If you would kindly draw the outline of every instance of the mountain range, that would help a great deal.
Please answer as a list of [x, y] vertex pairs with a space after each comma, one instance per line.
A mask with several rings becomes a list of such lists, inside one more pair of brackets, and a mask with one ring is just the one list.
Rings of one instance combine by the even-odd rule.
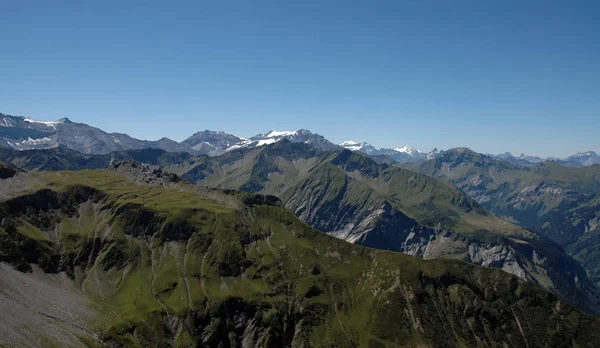
[[191, 185], [171, 174], [132, 162], [121, 162], [103, 170], [20, 173], [0, 181], [0, 213], [3, 218], [0, 234], [0, 298], [3, 312], [0, 329], [3, 344], [40, 346], [251, 347], [367, 346], [374, 347], [420, 346], [426, 347], [483, 346], [560, 346], [595, 347], [600, 319], [579, 312], [555, 296], [498, 269], [476, 266], [454, 260], [423, 260], [407, 255], [357, 246], [319, 232], [299, 220], [276, 197]]
[[[583, 333], [600, 327], [594, 316], [600, 316], [600, 165], [594, 165], [594, 152], [584, 153], [561, 160], [547, 160], [524, 156], [478, 154], [464, 147], [425, 153], [409, 147], [377, 149], [367, 143], [347, 142], [337, 145], [310, 131], [271, 131], [245, 139], [223, 132], [201, 131], [180, 143], [164, 138], [155, 143], [69, 121], [41, 122], [22, 117], [0, 116], [0, 218], [0, 302], [15, 319], [13, 323], [0, 322], [0, 336], [9, 337], [11, 343], [34, 339], [41, 345], [65, 346], [77, 339], [87, 346], [99, 343], [114, 346], [330, 346], [349, 341], [356, 346], [398, 346], [401, 341], [411, 346], [556, 346], [565, 340], [592, 347], [596, 339]], [[27, 298], [42, 298], [32, 310]], [[379, 330], [384, 321], [395, 323]], [[556, 324], [545, 327], [548, 317]]]
[[392, 165], [380, 164], [362, 153], [343, 150], [324, 151], [304, 143], [293, 143], [284, 138], [278, 142], [255, 148], [240, 148], [215, 157], [185, 153], [172, 153], [157, 149], [120, 151], [104, 155], [85, 155], [64, 147], [46, 150], [0, 150], [0, 158], [13, 166], [30, 171], [47, 171], [99, 169], [130, 160], [159, 167], [190, 182], [223, 189], [235, 189], [254, 193], [269, 194], [279, 197], [284, 205], [309, 225], [335, 237], [357, 244], [375, 248], [397, 251], [427, 259], [453, 258], [485, 266], [497, 267], [556, 293], [577, 307], [592, 313], [600, 312], [599, 292], [582, 267], [556, 244], [535, 233], [491, 215], [482, 206], [454, 187], [427, 176]]
[[51, 122], [34, 120], [26, 117], [5, 115], [0, 113], [0, 147], [22, 150], [47, 149], [54, 148], [62, 145], [84, 154], [105, 154], [115, 151], [151, 148], [162, 149], [171, 152], [188, 152], [194, 154], [204, 154], [214, 156], [239, 148], [251, 148], [273, 143], [283, 138], [296, 142], [303, 142], [324, 150], [336, 149], [341, 147], [330, 142], [320, 135], [304, 130], [285, 132], [271, 131], [248, 138], [239, 137], [223, 132], [207, 131], [201, 131], [194, 134], [180, 143], [167, 138], [163, 138], [157, 141], [140, 140], [121, 133], [108, 133], [94, 127], [85, 124], [73, 122], [66, 118]]
[[428, 159], [433, 158], [437, 155], [439, 151], [435, 149], [427, 153], [419, 151], [413, 147], [405, 146], [385, 149], [385, 148], [378, 149], [366, 142], [344, 141], [340, 145], [345, 148], [352, 151], [358, 151], [373, 156], [384, 157], [388, 157], [393, 160], [402, 163], [422, 162]]
[[549, 161], [534, 167], [524, 167], [516, 165], [465, 149], [454, 149], [435, 159], [419, 164], [408, 164], [404, 167], [451, 183], [474, 199], [485, 208], [504, 218], [536, 231], [555, 241], [582, 263], [593, 280], [600, 285], [600, 207], [599, 203], [600, 183], [600, 166], [596, 165], [579, 168], [564, 167], [561, 162]]
[[[435, 149], [429, 152], [423, 152], [409, 146], [378, 149], [366, 142], [345, 141], [340, 144], [334, 144], [322, 136], [304, 129], [293, 131], [270, 131], [247, 138], [241, 137], [221, 131], [199, 131], [180, 143], [164, 137], [156, 141], [140, 140], [121, 133], [109, 133], [85, 124], [73, 122], [66, 118], [55, 121], [38, 121], [27, 117], [7, 115], [0, 113], [0, 147], [10, 148], [18, 150], [47, 149], [63, 145], [84, 154], [106, 154], [114, 151], [149, 148], [163, 149], [170, 152], [188, 152], [195, 155], [205, 154], [211, 156], [216, 156], [240, 148], [252, 148], [273, 143], [283, 138], [296, 142], [303, 142], [324, 150], [333, 150], [343, 148], [368, 154], [380, 162], [421, 163], [439, 156], [442, 151]], [[575, 154], [564, 159], [552, 158], [543, 158], [525, 155], [515, 156], [509, 153], [490, 156], [521, 166], [533, 166], [549, 160], [558, 161], [565, 166], [574, 167], [581, 167], [600, 164], [600, 156], [591, 150]]]
[[495, 155], [489, 154], [491, 157], [503, 160], [519, 166], [528, 166], [530, 167], [548, 161], [554, 161], [568, 167], [582, 167], [591, 166], [596, 164], [600, 164], [600, 156], [593, 151], [589, 151], [585, 152], [580, 152], [566, 158], [562, 159], [554, 157], [542, 158], [541, 157], [529, 156], [522, 154], [519, 156], [515, 156], [510, 153]]

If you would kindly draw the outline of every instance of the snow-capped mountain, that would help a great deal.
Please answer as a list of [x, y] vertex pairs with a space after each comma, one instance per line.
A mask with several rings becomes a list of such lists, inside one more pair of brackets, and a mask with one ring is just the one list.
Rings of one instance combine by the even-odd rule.
[[349, 150], [354, 151], [359, 151], [366, 154], [373, 155], [377, 154], [379, 150], [378, 150], [373, 146], [370, 144], [366, 142], [344, 141], [339, 145]]
[[417, 157], [421, 155], [423, 153], [422, 152], [413, 147], [405, 146], [401, 146], [403, 147], [399, 147], [392, 149], [395, 151], [399, 153], [404, 153], [412, 157]]
[[338, 149], [338, 146], [330, 142], [322, 136], [311, 132], [307, 130], [302, 129], [295, 131], [278, 131], [272, 130], [265, 133], [258, 134], [250, 138], [239, 137], [225, 132], [205, 131], [198, 132], [182, 142], [181, 145], [202, 154], [206, 154], [210, 156], [216, 156], [236, 149], [245, 148], [253, 148], [275, 143], [285, 138], [292, 142], [300, 142], [309, 144], [323, 150], [331, 150]]
[[438, 150], [436, 149], [430, 152], [423, 152], [413, 147], [408, 146], [404, 146], [393, 148], [384, 148], [378, 149], [366, 142], [344, 141], [339, 145], [352, 151], [358, 151], [373, 156], [387, 156], [391, 158], [395, 161], [403, 163], [422, 162], [434, 157]]
[[73, 122], [66, 118], [55, 121], [40, 121], [25, 117], [0, 114], [0, 146], [12, 148], [18, 150], [26, 150], [55, 148], [62, 145], [85, 154], [103, 154], [115, 151], [132, 149], [159, 148], [169, 151], [183, 151], [178, 143], [166, 138], [156, 141], [150, 141], [135, 139], [126, 134], [118, 133], [108, 133], [86, 124]]
[[248, 138], [240, 137], [224, 132], [217, 132], [208, 130], [197, 132], [180, 143], [167, 138], [163, 138], [157, 141], [140, 140], [121, 133], [109, 133], [86, 124], [73, 122], [66, 118], [55, 121], [41, 121], [19, 116], [0, 114], [0, 147], [22, 150], [44, 149], [55, 148], [61, 145], [85, 154], [104, 154], [114, 151], [149, 148], [157, 148], [172, 152], [185, 152], [215, 156], [240, 148], [252, 148], [273, 143], [285, 138], [292, 142], [301, 142], [309, 144], [323, 150], [334, 150], [340, 147], [330, 142], [322, 136], [303, 129], [295, 131], [271, 131]]
[[[162, 149], [171, 152], [186, 152], [196, 155], [201, 154], [216, 156], [241, 148], [253, 148], [277, 142], [284, 138], [294, 143], [306, 143], [322, 150], [337, 150], [343, 148], [364, 153], [373, 156], [379, 156], [382, 162], [419, 163], [439, 156], [440, 152], [436, 149], [429, 152], [423, 152], [413, 147], [407, 146], [377, 149], [368, 142], [346, 141], [336, 145], [320, 135], [305, 129], [293, 131], [279, 131], [273, 130], [247, 138], [242, 137], [221, 131], [219, 132], [207, 130], [197, 132], [180, 143], [167, 138], [154, 141], [141, 140], [122, 133], [108, 133], [98, 128], [86, 124], [73, 122], [66, 118], [53, 121], [41, 121], [26, 117], [0, 114], [0, 147], [21, 150], [50, 149], [61, 146], [86, 154], [104, 154], [116, 151], [151, 148]], [[565, 166], [580, 167], [600, 164], [600, 156], [592, 150], [575, 154], [564, 159], [552, 158], [542, 158], [523, 154], [516, 156], [509, 153], [488, 156], [501, 159], [520, 166], [534, 166], [548, 160], [554, 160]]]
[[333, 144], [322, 136], [305, 129], [301, 129], [296, 131], [278, 131], [272, 130], [266, 133], [253, 136], [249, 139], [252, 143], [247, 144], [247, 146], [260, 146], [274, 143], [284, 138], [294, 143], [302, 142], [313, 146], [323, 150], [335, 150], [340, 148], [340, 146]]
[[560, 162], [567, 165], [576, 166], [589, 166], [597, 164], [600, 164], [600, 156], [596, 152], [592, 151], [585, 152], [581, 152], [571, 156]]

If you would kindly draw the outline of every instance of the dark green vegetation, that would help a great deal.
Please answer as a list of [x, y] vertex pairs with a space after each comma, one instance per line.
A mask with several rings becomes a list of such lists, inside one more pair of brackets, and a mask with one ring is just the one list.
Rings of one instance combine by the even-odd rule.
[[534, 230], [555, 241], [583, 265], [594, 282], [600, 285], [600, 164], [583, 168], [567, 168], [555, 162], [547, 162], [535, 167], [523, 168], [476, 153], [466, 149], [455, 149], [447, 152], [442, 156], [411, 168], [426, 174], [446, 181], [455, 185], [492, 212]]
[[[552, 291], [582, 310], [595, 314], [600, 313], [597, 288], [589, 281], [582, 267], [555, 244], [529, 231], [491, 215], [469, 196], [450, 185], [424, 175], [390, 165], [377, 163], [365, 155], [348, 151], [321, 151], [308, 145], [284, 140], [261, 148], [237, 150], [215, 157], [168, 153], [160, 150], [135, 150], [94, 157], [88, 161], [90, 167], [98, 168], [120, 160], [131, 159], [160, 166], [192, 182], [225, 189], [237, 189], [257, 193], [275, 195], [303, 221], [315, 228], [344, 240], [370, 247], [399, 251], [427, 259], [454, 258], [480, 265], [497, 267]], [[66, 169], [80, 169], [86, 162], [63, 148], [53, 150], [12, 152], [7, 160], [24, 168], [33, 169], [49, 166], [40, 163], [62, 163]]]
[[[261, 347], [354, 346], [386, 347], [409, 346], [462, 347], [485, 346], [564, 346], [593, 347], [597, 343], [600, 321], [576, 311], [555, 296], [498, 269], [479, 267], [458, 261], [444, 260], [427, 261], [398, 253], [356, 246], [320, 233], [303, 223], [274, 197], [202, 188], [165, 178], [162, 186], [138, 185], [115, 171], [81, 171], [21, 174], [0, 183], [5, 187], [19, 182], [19, 190], [0, 204], [2, 218], [0, 259], [26, 272], [38, 267], [48, 273], [65, 272], [76, 294], [85, 294], [95, 315], [92, 324], [94, 329], [78, 335], [82, 345], [145, 346], [257, 346]], [[77, 342], [58, 342], [51, 337], [41, 341], [60, 346]]]
[[0, 179], [6, 179], [14, 176], [18, 171], [15, 167], [11, 165], [4, 162], [0, 161]]

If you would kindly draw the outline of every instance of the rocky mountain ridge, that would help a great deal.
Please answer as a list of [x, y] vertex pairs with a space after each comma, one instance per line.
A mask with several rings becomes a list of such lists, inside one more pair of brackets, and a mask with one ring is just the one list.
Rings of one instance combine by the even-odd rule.
[[[294, 142], [306, 143], [323, 150], [333, 150], [345, 148], [367, 154], [382, 163], [421, 163], [439, 156], [444, 152], [435, 149], [429, 152], [423, 152], [413, 147], [405, 146], [378, 149], [366, 142], [345, 141], [338, 145], [331, 142], [321, 135], [302, 129], [295, 131], [270, 131], [247, 138], [241, 137], [221, 131], [200, 131], [179, 143], [166, 137], [156, 141], [139, 140], [122, 133], [107, 133], [97, 128], [80, 123], [76, 123], [66, 118], [55, 121], [39, 121], [25, 117], [0, 114], [0, 147], [24, 150], [56, 148], [61, 145], [85, 154], [105, 154], [116, 151], [151, 148], [161, 149], [171, 152], [187, 152], [194, 155], [218, 156], [230, 151], [241, 148], [252, 148], [274, 143], [284, 138]], [[509, 153], [490, 156], [521, 166], [535, 166], [545, 161], [552, 160], [559, 161], [562, 165], [572, 167], [583, 167], [600, 163], [600, 157], [594, 151], [586, 151], [564, 159], [552, 158], [543, 158], [523, 155], [515, 156]]]
[[595, 165], [577, 168], [563, 166], [561, 162], [546, 162], [534, 167], [523, 167], [470, 151], [451, 151], [442, 156], [419, 165], [405, 165], [408, 168], [451, 183], [476, 200], [485, 208], [509, 220], [514, 221], [555, 241], [582, 263], [594, 281], [600, 284], [600, 256], [598, 249], [600, 238], [600, 227], [597, 222], [600, 216], [600, 165]]

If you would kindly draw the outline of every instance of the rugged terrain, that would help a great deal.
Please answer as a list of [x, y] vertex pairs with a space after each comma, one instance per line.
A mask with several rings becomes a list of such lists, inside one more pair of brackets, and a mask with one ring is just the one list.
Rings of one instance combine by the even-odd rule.
[[355, 243], [371, 247], [398, 251], [428, 259], [441, 258], [455, 258], [481, 265], [498, 267], [560, 294], [582, 308], [595, 312], [598, 307], [597, 289], [589, 282], [584, 270], [557, 245], [532, 232], [500, 219], [489, 213], [476, 202], [457, 189], [426, 176], [393, 166], [378, 164], [365, 155], [347, 150], [342, 151], [324, 152], [303, 144], [281, 141], [263, 148], [234, 151], [216, 158], [203, 157], [180, 165], [165, 166], [166, 170], [180, 174], [189, 181], [222, 188], [230, 188], [279, 196], [288, 208], [308, 224], [331, 235]]
[[109, 133], [95, 127], [82, 123], [77, 123], [65, 118], [55, 121], [40, 121], [21, 116], [13, 116], [0, 113], [0, 148], [19, 150], [44, 150], [64, 147], [88, 155], [102, 155], [117, 151], [149, 149], [160, 149], [172, 152], [185, 152], [197, 155], [205, 155], [216, 156], [240, 148], [252, 148], [274, 143], [284, 138], [290, 141], [309, 144], [323, 150], [331, 150], [342, 148], [330, 142], [322, 136], [303, 129], [295, 131], [271, 131], [248, 138], [239, 137], [222, 131], [218, 132], [208, 130], [196, 132], [188, 138], [180, 142], [164, 137], [156, 141], [141, 140], [122, 133]]
[[173, 153], [152, 149], [124, 151], [95, 156], [83, 155], [63, 147], [57, 149], [28, 151], [0, 150], [0, 157], [27, 170], [75, 170], [104, 168], [122, 160], [132, 160], [160, 167], [193, 182], [215, 187], [275, 195], [281, 198], [285, 206], [311, 226], [344, 240], [371, 247], [399, 251], [427, 259], [454, 258], [485, 266], [497, 267], [531, 281], [562, 296], [575, 306], [591, 313], [599, 313], [598, 291], [588, 279], [584, 270], [559, 247], [531, 232], [502, 220], [490, 214], [465, 194], [448, 185], [420, 174], [383, 164], [378, 164], [365, 155], [348, 151], [322, 151], [309, 145], [282, 140], [267, 146], [234, 150], [218, 157], [194, 156], [184, 153]]
[[482, 206], [503, 217], [514, 221], [555, 241], [582, 263], [596, 283], [600, 281], [600, 206], [599, 202], [600, 186], [600, 166], [596, 165], [582, 168], [568, 168], [556, 162], [546, 162], [535, 167], [521, 167], [464, 149], [456, 149], [447, 152], [442, 156], [419, 165], [409, 165], [410, 168], [451, 183], [479, 202]]
[[[123, 133], [109, 133], [87, 124], [74, 122], [65, 117], [56, 121], [41, 121], [27, 117], [7, 115], [0, 113], [0, 148], [19, 150], [44, 150], [57, 148], [61, 146], [89, 155], [103, 155], [111, 152], [146, 149], [160, 149], [170, 152], [185, 152], [195, 155], [218, 156], [237, 149], [254, 148], [274, 143], [283, 139], [296, 143], [305, 143], [324, 151], [339, 150], [344, 148], [366, 154], [382, 163], [419, 163], [442, 156], [447, 151], [440, 151], [436, 148], [429, 152], [423, 152], [411, 146], [401, 146], [393, 148], [377, 148], [366, 142], [345, 141], [338, 145], [333, 143], [321, 135], [305, 129], [293, 131], [278, 131], [272, 130], [246, 138], [221, 131], [206, 130], [197, 132], [180, 142], [164, 137], [156, 141], [140, 140]], [[555, 160], [567, 167], [582, 167], [600, 164], [600, 157], [593, 151], [579, 152], [564, 159], [552, 158], [543, 158], [525, 155], [515, 156], [509, 153], [490, 156], [501, 159], [522, 167], [532, 167], [549, 160]]]
[[[1, 319], [0, 336], [8, 346], [25, 343], [34, 346], [123, 346], [238, 346], [242, 347], [373, 346], [562, 346], [594, 347], [600, 325], [599, 320], [576, 311], [555, 296], [501, 270], [474, 266], [460, 261], [444, 260], [426, 261], [403, 254], [360, 247], [320, 233], [298, 220], [276, 197], [195, 187], [159, 170], [127, 162], [107, 171], [21, 173], [0, 182], [2, 192], [0, 242], [1, 302], [14, 316]], [[36, 294], [43, 294], [43, 301], [38, 301]], [[25, 301], [31, 296], [39, 302]]]

